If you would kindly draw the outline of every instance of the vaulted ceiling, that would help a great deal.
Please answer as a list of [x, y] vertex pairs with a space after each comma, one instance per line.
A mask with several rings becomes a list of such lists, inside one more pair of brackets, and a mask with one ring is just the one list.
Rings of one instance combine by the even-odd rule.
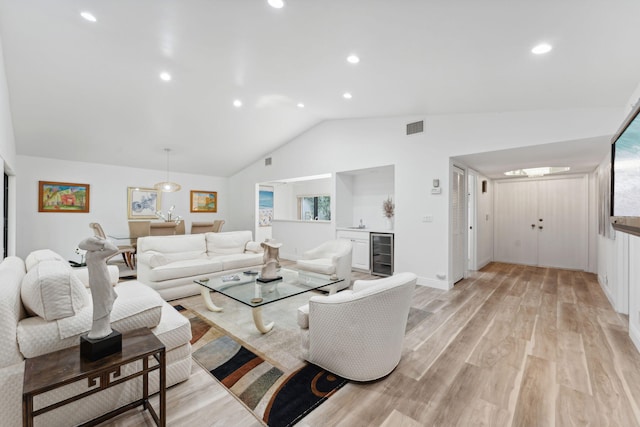
[[[636, 0], [569, 0], [559, 1], [489, 0], [477, 1], [285, 0], [284, 8], [274, 9], [263, 0], [0, 0], [0, 27], [18, 154], [159, 169], [166, 167], [164, 148], [171, 148], [171, 169], [227, 177], [322, 121], [332, 119], [386, 116], [473, 113], [578, 108], [623, 107], [640, 80], [639, 27], [640, 3]], [[546, 55], [532, 55], [531, 48], [542, 41], [554, 46]], [[96, 19], [95, 23], [82, 18], [80, 12], [90, 12]], [[361, 59], [356, 65], [345, 60], [353, 53]], [[162, 71], [171, 74], [170, 82], [159, 78]]]

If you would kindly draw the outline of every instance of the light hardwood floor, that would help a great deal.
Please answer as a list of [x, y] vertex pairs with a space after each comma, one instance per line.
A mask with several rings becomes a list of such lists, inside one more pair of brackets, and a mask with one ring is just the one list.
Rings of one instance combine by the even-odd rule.
[[[640, 356], [628, 336], [628, 317], [615, 313], [592, 273], [493, 263], [458, 284], [448, 292], [417, 286], [410, 321], [411, 328], [406, 335], [402, 360], [396, 370], [385, 378], [371, 383], [349, 383], [300, 422], [297, 426], [546, 426], [640, 426]], [[191, 379], [168, 390], [169, 426], [258, 426], [262, 423], [199, 368], [195, 367]], [[138, 411], [131, 411], [104, 425], [123, 426], [153, 425], [148, 416]]]

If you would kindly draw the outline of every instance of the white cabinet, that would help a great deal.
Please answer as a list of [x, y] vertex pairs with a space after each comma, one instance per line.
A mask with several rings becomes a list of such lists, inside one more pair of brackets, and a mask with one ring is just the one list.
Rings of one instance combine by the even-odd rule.
[[369, 235], [368, 231], [339, 231], [337, 233], [337, 238], [342, 239], [351, 240], [353, 248], [352, 253], [352, 267], [361, 270], [369, 271], [369, 249], [370, 251]]

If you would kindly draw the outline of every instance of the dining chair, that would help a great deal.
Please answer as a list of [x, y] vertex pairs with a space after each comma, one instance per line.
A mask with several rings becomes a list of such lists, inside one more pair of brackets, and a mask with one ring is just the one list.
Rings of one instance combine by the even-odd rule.
[[129, 235], [131, 244], [134, 248], [134, 252], [132, 258], [134, 267], [136, 265], [137, 245], [137, 239], [141, 237], [145, 237], [150, 235], [150, 225], [151, 221], [128, 221], [129, 229]]
[[213, 232], [214, 222], [192, 222], [191, 226], [191, 230], [190, 233], [193, 234], [200, 234], [209, 232]]
[[175, 233], [177, 235], [184, 235], [186, 232], [185, 228], [185, 224], [184, 220], [181, 220], [180, 222], [176, 224]]
[[150, 236], [158, 236], [175, 235], [177, 226], [175, 222], [150, 222]]
[[[133, 257], [135, 252], [135, 248], [131, 245], [116, 245], [118, 249], [118, 252], [108, 259], [110, 259], [121, 253], [125, 263], [129, 269], [134, 269], [134, 264]], [[90, 228], [94, 231], [94, 235], [103, 239], [107, 239], [106, 233], [105, 233], [103, 227], [98, 223], [93, 222], [89, 224]]]

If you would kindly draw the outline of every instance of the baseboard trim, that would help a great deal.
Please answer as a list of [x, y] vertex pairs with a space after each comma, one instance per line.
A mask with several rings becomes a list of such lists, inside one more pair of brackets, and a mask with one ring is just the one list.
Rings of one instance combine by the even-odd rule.
[[447, 291], [453, 288], [453, 284], [451, 284], [447, 281], [432, 279], [422, 277], [418, 277], [417, 282], [418, 285], [425, 286], [438, 289], [445, 290]]
[[480, 270], [486, 266], [493, 261], [491, 259], [487, 259], [478, 263], [477, 268], [477, 270]]
[[603, 281], [601, 275], [597, 275], [598, 281], [599, 284], [604, 293], [615, 311], [619, 311], [617, 307], [616, 302], [608, 287], [607, 286], [603, 284]]

